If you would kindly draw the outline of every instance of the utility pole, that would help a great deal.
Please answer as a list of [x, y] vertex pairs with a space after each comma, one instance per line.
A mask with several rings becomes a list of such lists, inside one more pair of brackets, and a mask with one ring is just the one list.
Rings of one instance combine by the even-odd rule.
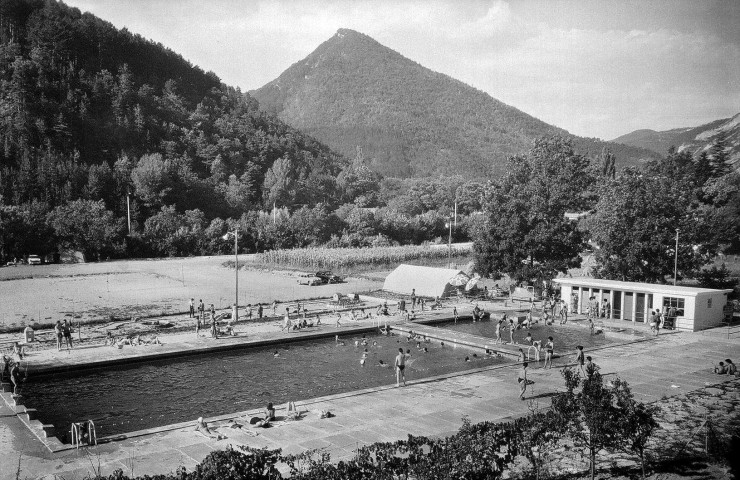
[[447, 225], [449, 227], [448, 246], [448, 268], [451, 268], [451, 239], [452, 227], [452, 223], [451, 218], [449, 222], [448, 220], [446, 227]]
[[235, 255], [235, 303], [234, 312], [232, 320], [235, 322], [238, 320], [238, 309], [239, 305], [238, 296], [238, 225], [236, 225], [234, 233]]
[[674, 270], [674, 280], [673, 285], [675, 286], [676, 285], [677, 277], [677, 267], [678, 255], [678, 251], [679, 229], [676, 229], [676, 240], [675, 249]]
[[235, 301], [234, 306], [232, 312], [232, 320], [237, 322], [238, 318], [238, 304], [239, 306], [238, 297], [238, 224], [233, 232], [228, 232], [223, 236], [223, 240], [228, 240], [229, 236], [232, 235], [234, 236], [234, 243], [235, 265]]
[[128, 227], [128, 231], [129, 237], [131, 234], [131, 225], [130, 204], [130, 192], [127, 192], [127, 198], [126, 196], [127, 204], [127, 213]]

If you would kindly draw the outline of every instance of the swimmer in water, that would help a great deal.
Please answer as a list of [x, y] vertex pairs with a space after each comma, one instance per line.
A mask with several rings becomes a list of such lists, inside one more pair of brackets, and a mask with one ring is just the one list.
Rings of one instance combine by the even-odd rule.
[[385, 368], [390, 368], [390, 364], [386, 363], [382, 360], [382, 359], [378, 361], [378, 365], [377, 366]]
[[273, 357], [279, 357], [280, 355], [280, 353], [276, 350], [273, 355]]
[[335, 336], [335, 341], [337, 346], [344, 346], [345, 344], [345, 342], [344, 341], [340, 341], [338, 335]]
[[466, 362], [470, 362], [470, 359], [467, 355], [464, 360]]

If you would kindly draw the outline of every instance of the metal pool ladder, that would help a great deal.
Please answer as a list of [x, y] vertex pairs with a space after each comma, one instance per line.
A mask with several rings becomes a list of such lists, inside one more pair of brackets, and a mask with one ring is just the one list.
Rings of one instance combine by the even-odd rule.
[[81, 445], [97, 445], [97, 437], [94, 423], [91, 419], [84, 422], [71, 423], [71, 435], [72, 443], [78, 450]]

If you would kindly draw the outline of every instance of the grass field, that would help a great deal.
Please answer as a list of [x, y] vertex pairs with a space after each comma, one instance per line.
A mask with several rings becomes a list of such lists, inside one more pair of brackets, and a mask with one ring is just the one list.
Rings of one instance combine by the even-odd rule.
[[[224, 265], [234, 256], [215, 256], [171, 259], [118, 261], [97, 263], [7, 267], [0, 268], [0, 297], [2, 304], [0, 311], [0, 328], [17, 327], [37, 323], [48, 324], [64, 318], [74, 317], [84, 322], [109, 318], [128, 319], [132, 316], [152, 316], [187, 311], [189, 298], [202, 299], [207, 305], [214, 304], [216, 308], [226, 308], [234, 302], [234, 269]], [[329, 297], [335, 293], [348, 293], [375, 290], [383, 283], [369, 278], [348, 278], [346, 283], [310, 287], [297, 284], [296, 278], [289, 275], [245, 268], [239, 271], [239, 305], [324, 297]], [[253, 256], [244, 255], [239, 257], [248, 267], [253, 260]]]

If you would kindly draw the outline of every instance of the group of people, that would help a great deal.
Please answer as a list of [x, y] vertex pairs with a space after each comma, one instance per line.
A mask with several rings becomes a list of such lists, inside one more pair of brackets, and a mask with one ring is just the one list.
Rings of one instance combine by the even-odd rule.
[[[664, 306], [662, 311], [658, 309], [655, 310], [651, 310], [650, 317], [650, 330], [658, 337], [660, 329], [667, 327], [672, 327], [677, 315], [677, 308], [666, 305]], [[669, 323], [670, 321], [670, 325], [666, 325]]]
[[[514, 331], [518, 329], [523, 329], [530, 330], [531, 328], [537, 321], [533, 320], [531, 312], [528, 312], [526, 316], [522, 319], [518, 318], [510, 317], [504, 312], [496, 325], [496, 344], [503, 344], [508, 343], [515, 344], [514, 335]], [[502, 332], [508, 329], [509, 333], [509, 339], [507, 343], [502, 337]]]
[[71, 350], [73, 348], [72, 335], [72, 328], [70, 324], [67, 319], [64, 319], [63, 323], [58, 319], [54, 327], [58, 351], [61, 351], [63, 343], [66, 343], [67, 350]]
[[532, 351], [534, 354], [535, 361], [539, 362], [540, 360], [541, 351], [544, 349], [545, 353], [545, 362], [542, 368], [552, 368], [552, 360], [554, 352], [554, 340], [552, 336], [549, 336], [543, 347], [542, 340], [534, 340], [534, 339], [529, 331], [524, 340], [524, 344], [527, 345], [526, 357], [523, 349], [519, 347], [519, 357], [518, 361], [521, 363], [532, 358]]
[[117, 337], [112, 334], [109, 330], [106, 335], [105, 346], [109, 346], [121, 348], [126, 345], [134, 346], [145, 345], [163, 345], [157, 334], [150, 337], [142, 338], [140, 334]]
[[738, 370], [736, 366], [732, 361], [732, 360], [728, 358], [724, 362], [720, 361], [718, 365], [714, 367], [714, 373], [724, 375], [740, 376], [740, 372]]
[[[236, 305], [232, 305], [232, 312], [227, 323], [225, 329], [221, 330], [218, 324], [218, 320], [214, 304], [210, 304], [208, 311], [210, 318], [210, 335], [214, 338], [218, 339], [220, 335], [232, 336], [236, 334], [232, 322], [237, 320], [237, 309]], [[197, 308], [197, 316], [195, 303], [192, 297], [189, 302], [189, 312], [190, 318], [196, 318], [195, 330], [196, 336], [200, 336], [200, 331], [206, 323], [206, 307], [202, 299], [200, 299]], [[251, 304], [248, 308], [248, 319], [252, 316]], [[260, 319], [262, 315], [262, 307], [260, 304], [259, 309]]]
[[[542, 320], [548, 325], [553, 324], [556, 318], [559, 319], [559, 324], [563, 325], [567, 323], [570, 310], [568, 303], [564, 299], [560, 299], [559, 297], [552, 295], [544, 298], [542, 302]], [[529, 316], [534, 312], [534, 298], [531, 298]]]
[[[286, 311], [283, 318], [283, 323], [280, 331], [295, 331], [320, 325], [321, 321], [319, 315], [316, 316], [316, 322], [309, 322], [307, 318], [307, 311], [305, 308], [301, 309], [301, 305], [299, 302], [296, 310], [296, 314], [303, 315], [294, 322], [290, 317], [291, 314], [290, 307], [286, 307]], [[337, 326], [339, 326], [339, 319], [337, 319]]]

